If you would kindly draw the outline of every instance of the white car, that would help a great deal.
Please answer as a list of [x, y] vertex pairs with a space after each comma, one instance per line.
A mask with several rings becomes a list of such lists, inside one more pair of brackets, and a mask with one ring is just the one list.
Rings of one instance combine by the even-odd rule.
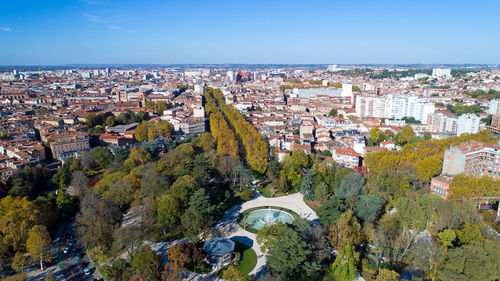
[[84, 270], [83, 270], [85, 275], [87, 276], [90, 275], [90, 270], [88, 268], [84, 268]]

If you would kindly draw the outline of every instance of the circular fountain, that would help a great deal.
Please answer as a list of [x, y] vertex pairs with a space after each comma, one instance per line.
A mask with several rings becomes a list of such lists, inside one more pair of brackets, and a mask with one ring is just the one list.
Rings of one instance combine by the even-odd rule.
[[273, 224], [279, 222], [286, 224], [291, 224], [295, 218], [292, 215], [285, 211], [281, 210], [273, 209], [270, 206], [266, 209], [261, 209], [249, 212], [244, 219], [245, 225], [252, 229], [256, 231], [267, 225]]

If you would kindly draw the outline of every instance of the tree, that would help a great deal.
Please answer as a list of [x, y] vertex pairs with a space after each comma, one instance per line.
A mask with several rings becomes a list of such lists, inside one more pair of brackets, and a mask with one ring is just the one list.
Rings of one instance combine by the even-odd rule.
[[436, 279], [438, 272], [442, 266], [444, 261], [446, 257], [446, 248], [431, 239], [426, 241], [422, 241], [412, 246], [406, 259], [413, 269], [423, 271], [429, 279], [433, 281]]
[[99, 169], [104, 169], [108, 167], [113, 160], [114, 157], [110, 150], [106, 147], [100, 146], [98, 146], [93, 149], [92, 148], [91, 155], [92, 157], [96, 163]]
[[80, 170], [76, 171], [73, 171], [72, 173], [69, 191], [67, 192], [71, 192], [72, 195], [80, 195], [87, 190], [88, 184], [88, 179], [84, 172]]
[[64, 216], [72, 215], [76, 212], [78, 207], [77, 204], [76, 200], [67, 193], [62, 189], [60, 189], [56, 198], [56, 205], [58, 212]]
[[24, 268], [26, 264], [27, 260], [27, 257], [21, 252], [16, 252], [13, 258], [11, 266], [12, 268], [13, 269], [18, 272], [24, 272]]
[[192, 176], [188, 175], [185, 175], [180, 177], [170, 186], [169, 190], [171, 194], [179, 199], [183, 206], [187, 206], [188, 201], [191, 194], [195, 191], [197, 186], [196, 181]]
[[353, 208], [358, 200], [360, 195], [362, 195], [364, 191], [363, 187], [365, 182], [365, 178], [358, 173], [351, 173], [343, 180], [339, 188], [335, 190], [336, 196], [346, 200], [347, 205]]
[[16, 197], [8, 196], [0, 199], [0, 246], [5, 245], [7, 249], [17, 251], [24, 251], [29, 232], [33, 226], [42, 222], [47, 221], [47, 217], [51, 217], [51, 213], [42, 213], [41, 208], [35, 205], [34, 201], [30, 201], [25, 197]]
[[479, 241], [483, 239], [482, 235], [481, 234], [480, 228], [478, 224], [465, 223], [465, 224], [462, 229], [458, 230], [457, 233], [458, 239], [461, 244], [465, 244], [470, 243], [474, 241]]
[[308, 168], [310, 163], [310, 161], [309, 157], [305, 152], [303, 149], [294, 149], [289, 159], [290, 163], [292, 166], [296, 166], [302, 168]]
[[362, 239], [361, 225], [358, 222], [355, 216], [353, 216], [352, 211], [349, 210], [341, 215], [335, 224], [330, 225], [328, 237], [330, 244], [333, 248], [338, 250], [344, 247], [348, 243], [352, 243], [353, 245], [357, 245], [361, 243]]
[[336, 117], [338, 114], [338, 110], [336, 108], [332, 108], [329, 113], [329, 116]]
[[216, 146], [216, 141], [215, 139], [210, 132], [204, 132], [196, 139], [195, 144], [198, 147], [202, 148], [202, 150], [206, 152], [211, 150], [215, 148]]
[[459, 199], [466, 198], [470, 198], [472, 199], [480, 197], [500, 197], [500, 180], [487, 175], [479, 176], [470, 175], [462, 173], [455, 176], [452, 181], [450, 185], [450, 198]]
[[284, 225], [280, 223], [274, 223], [276, 224], [267, 225], [259, 230], [257, 233], [256, 239], [261, 248], [261, 251], [264, 252], [269, 251], [272, 247], [274, 245], [279, 241], [281, 237], [292, 235], [288, 232], [293, 232], [293, 230]]
[[377, 195], [369, 196], [361, 195], [358, 202], [356, 206], [356, 214], [358, 218], [365, 222], [373, 222], [377, 220], [384, 206], [386, 201], [382, 198]]
[[320, 208], [319, 208], [317, 213], [319, 217], [322, 224], [327, 225], [333, 224], [340, 216], [346, 209], [346, 207], [342, 200], [337, 197], [331, 197], [331, 198], [325, 201]]
[[151, 156], [144, 147], [140, 146], [133, 146], [130, 151], [129, 158], [134, 164], [134, 166], [141, 165], [151, 161]]
[[207, 224], [208, 223], [212, 221], [211, 216], [215, 209], [215, 206], [210, 203], [210, 198], [208, 194], [203, 187], [199, 189], [195, 191], [194, 191], [189, 200], [189, 207], [188, 209], [198, 212], [204, 216], [206, 220]]
[[453, 246], [456, 239], [456, 234], [455, 230], [451, 229], [446, 229], [438, 233], [438, 237], [437, 239], [443, 246], [448, 248]]
[[150, 247], [146, 245], [141, 248], [132, 260], [131, 264], [134, 269], [138, 272], [146, 276], [148, 280], [157, 281], [161, 280], [162, 264], [161, 257], [156, 254]]
[[113, 234], [113, 246], [116, 250], [120, 250], [125, 249], [126, 252], [129, 259], [133, 259], [139, 249], [144, 243], [145, 234], [145, 229], [140, 225], [130, 224], [116, 229]]
[[381, 269], [377, 275], [377, 279], [376, 277], [375, 281], [399, 281], [399, 274], [396, 272], [392, 270], [386, 269]]
[[278, 273], [283, 279], [294, 280], [302, 280], [315, 279], [320, 271], [320, 267], [318, 263], [309, 260], [309, 256], [312, 252], [311, 248], [305, 241], [300, 238], [296, 232], [292, 231], [287, 231], [284, 236], [280, 237], [279, 241], [272, 246], [267, 255], [267, 264], [272, 272]]
[[126, 178], [122, 178], [110, 186], [108, 191], [103, 196], [112, 199], [122, 210], [127, 206], [133, 201], [134, 197], [135, 188], [133, 184], [130, 179]]
[[330, 193], [329, 192], [329, 188], [327, 184], [322, 181], [319, 184], [315, 185], [313, 189], [314, 195], [314, 199], [318, 201], [323, 202], [328, 199]]
[[345, 246], [340, 250], [332, 266], [333, 274], [338, 280], [342, 280], [351, 281], [356, 279], [357, 265], [359, 262], [359, 254], [355, 251], [354, 246], [352, 246], [350, 242], [347, 242]]
[[222, 277], [222, 279], [230, 281], [246, 281], [250, 279], [246, 276], [244, 276], [242, 272], [238, 270], [235, 266], [230, 266], [223, 272]]
[[410, 142], [415, 135], [415, 133], [410, 125], [405, 125], [400, 133], [397, 134], [396, 140], [398, 144], [403, 145], [404, 145]]
[[311, 188], [313, 184], [313, 178], [315, 173], [314, 170], [310, 169], [304, 169], [303, 181], [301, 191], [305, 198], [309, 200], [314, 200], [314, 194]]
[[181, 205], [178, 198], [175, 197], [171, 194], [165, 194], [158, 199], [157, 204], [157, 210], [158, 222], [166, 229], [171, 229], [179, 223], [181, 214]]
[[26, 245], [28, 253], [35, 259], [37, 259], [40, 263], [40, 270], [44, 271], [43, 263], [51, 260], [48, 248], [51, 242], [50, 236], [45, 226], [41, 225], [34, 225], [29, 232], [27, 242], [26, 240]]
[[412, 229], [418, 231], [423, 231], [426, 225], [426, 220], [425, 213], [421, 206], [417, 200], [406, 198], [401, 198], [397, 200], [395, 206], [397, 210], [395, 217], [403, 228]]
[[195, 242], [199, 241], [199, 234], [209, 226], [206, 223], [205, 219], [202, 214], [196, 211], [189, 209], [188, 208], [181, 218], [181, 223], [185, 230], [185, 234], [191, 241]]
[[106, 198], [100, 199], [93, 193], [85, 193], [81, 200], [80, 212], [77, 216], [77, 221], [79, 226], [78, 231], [84, 247], [91, 247], [100, 246], [107, 249], [111, 246], [113, 234], [116, 226], [121, 220], [122, 216], [119, 208], [114, 202]]
[[370, 135], [371, 140], [373, 141], [375, 145], [379, 145], [385, 138], [385, 137], [384, 133], [380, 130], [378, 126], [374, 126], [370, 131], [369, 135]]
[[500, 260], [498, 257], [498, 253], [500, 253], [500, 244], [497, 242], [485, 240], [487, 241], [475, 241], [457, 248], [450, 249], [448, 252], [448, 257], [442, 268], [438, 274], [440, 280], [447, 281], [457, 280], [461, 281], [470, 280], [497, 280], [500, 275]]
[[182, 242], [180, 242], [170, 247], [168, 251], [168, 257], [171, 262], [178, 266], [183, 267], [190, 263], [191, 263], [192, 260], [187, 250], [186, 252], [186, 245]]
[[280, 166], [279, 160], [274, 149], [273, 149], [271, 153], [270, 159], [269, 159], [267, 171], [267, 175], [272, 182], [273, 180], [273, 182], [278, 179], [279, 176]]

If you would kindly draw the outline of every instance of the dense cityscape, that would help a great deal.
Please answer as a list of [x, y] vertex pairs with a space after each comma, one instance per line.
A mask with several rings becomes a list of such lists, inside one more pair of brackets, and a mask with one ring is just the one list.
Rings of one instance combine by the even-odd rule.
[[499, 0], [410, 1], [280, 0], [229, 1], [165, 0], [29, 0], [0, 2], [0, 281], [500, 281], [500, 48]]
[[278, 66], [152, 66], [62, 67], [49, 70], [6, 70], [0, 74], [1, 130], [1, 167], [0, 236], [2, 276], [9, 280], [85, 280], [89, 279], [120, 280], [493, 280], [499, 277], [500, 229], [499, 218], [500, 178], [500, 70], [495, 67], [475, 66], [424, 68], [420, 67], [343, 65]]

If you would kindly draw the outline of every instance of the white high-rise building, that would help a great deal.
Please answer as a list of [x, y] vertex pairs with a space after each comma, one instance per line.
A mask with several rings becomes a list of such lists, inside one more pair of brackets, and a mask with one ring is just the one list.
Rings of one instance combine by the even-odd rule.
[[491, 114], [500, 114], [500, 100], [496, 99], [495, 100], [491, 100], [489, 104], [489, 108], [488, 113]]
[[336, 72], [338, 70], [337, 65], [329, 65], [328, 67], [328, 71], [332, 72]]
[[457, 128], [457, 133], [456, 131], [457, 136], [459, 136], [465, 133], [474, 134], [479, 132], [480, 117], [474, 114], [464, 114], [458, 117]]
[[446, 78], [451, 77], [451, 69], [449, 69], [435, 68], [434, 70], [433, 68], [432, 77], [435, 78]]
[[352, 101], [353, 94], [353, 90], [352, 92], [353, 85], [350, 83], [342, 83], [342, 97], [350, 97]]
[[391, 95], [384, 97], [366, 97], [358, 96], [356, 102], [356, 111], [360, 117], [393, 118], [400, 119], [404, 117], [412, 117], [419, 121], [423, 124], [427, 124], [428, 116], [433, 113], [434, 113], [435, 109], [433, 104], [423, 99], [421, 99], [416, 96], [404, 96]]
[[228, 72], [227, 70], [227, 75], [228, 81], [230, 81], [231, 82], [236, 80], [236, 73], [234, 71], [230, 70]]

